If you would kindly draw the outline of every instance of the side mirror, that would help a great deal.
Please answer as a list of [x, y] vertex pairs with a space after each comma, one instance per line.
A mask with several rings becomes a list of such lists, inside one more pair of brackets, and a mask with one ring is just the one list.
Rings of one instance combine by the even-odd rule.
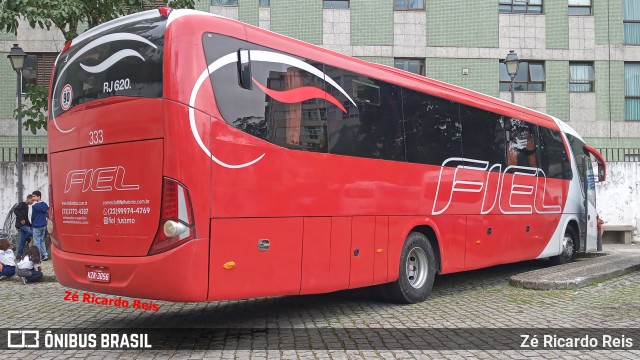
[[250, 54], [249, 50], [241, 49], [238, 52], [238, 76], [239, 84], [242, 88], [250, 90], [252, 89], [252, 82], [251, 67]]
[[605, 169], [603, 165], [599, 163], [598, 164], [598, 181], [600, 182], [604, 182], [606, 177], [605, 174]]
[[606, 180], [606, 165], [605, 158], [594, 148], [590, 146], [586, 145], [584, 145], [584, 150], [594, 156], [598, 165], [598, 182], [602, 182]]

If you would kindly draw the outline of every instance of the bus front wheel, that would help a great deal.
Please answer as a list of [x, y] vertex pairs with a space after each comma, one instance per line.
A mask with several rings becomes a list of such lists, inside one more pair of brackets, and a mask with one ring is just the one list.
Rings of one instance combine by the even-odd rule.
[[562, 251], [559, 255], [555, 256], [550, 259], [553, 264], [558, 265], [569, 263], [574, 261], [576, 257], [577, 249], [576, 237], [572, 228], [568, 227], [565, 231], [565, 233], [562, 239]]
[[424, 234], [417, 232], [411, 232], [407, 237], [404, 243], [401, 255], [400, 262], [399, 276], [397, 281], [387, 285], [386, 292], [391, 301], [398, 303], [411, 304], [423, 301], [427, 298], [432, 289], [435, 277], [436, 269], [436, 259], [430, 242]]

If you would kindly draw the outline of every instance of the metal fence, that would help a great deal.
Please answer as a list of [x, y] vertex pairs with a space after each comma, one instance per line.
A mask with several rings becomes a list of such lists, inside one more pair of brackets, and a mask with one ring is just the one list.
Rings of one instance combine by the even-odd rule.
[[596, 149], [605, 157], [606, 162], [640, 162], [640, 148], [600, 148]]
[[[640, 162], [640, 148], [599, 148], [598, 150], [605, 158], [607, 162]], [[23, 150], [23, 162], [47, 162], [47, 147], [25, 147]], [[0, 147], [0, 162], [15, 162], [17, 158], [17, 147]]]
[[[23, 150], [23, 162], [47, 162], [47, 147], [24, 147]], [[18, 147], [0, 147], [0, 162], [13, 162], [17, 161]]]

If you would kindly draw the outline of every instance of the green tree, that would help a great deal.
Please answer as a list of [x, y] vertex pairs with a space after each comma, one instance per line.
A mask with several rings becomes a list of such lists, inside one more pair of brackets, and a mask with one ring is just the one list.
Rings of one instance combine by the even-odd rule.
[[[139, 0], [5, 0], [0, 3], [0, 32], [7, 32], [17, 34], [19, 19], [25, 20], [33, 28], [40, 28], [49, 30], [53, 28], [60, 30], [66, 40], [70, 40], [78, 36], [78, 25], [85, 24], [90, 28], [121, 16], [158, 7], [159, 2], [164, 3], [173, 8], [194, 8], [194, 0], [175, 0], [161, 1]], [[47, 123], [45, 114], [47, 110], [47, 89], [37, 85], [31, 85], [27, 87], [25, 96], [27, 104], [15, 110], [15, 114], [23, 116], [25, 129], [30, 130], [35, 134], [38, 129], [46, 128]]]

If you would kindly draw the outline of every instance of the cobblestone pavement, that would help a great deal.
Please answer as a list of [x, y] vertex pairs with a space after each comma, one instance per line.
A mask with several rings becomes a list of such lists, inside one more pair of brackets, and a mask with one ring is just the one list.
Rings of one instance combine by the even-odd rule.
[[[176, 303], [160, 302], [157, 313], [64, 301], [65, 289], [57, 283], [42, 283], [25, 285], [17, 281], [0, 281], [0, 308], [2, 327], [15, 328], [41, 328], [178, 327], [184, 328], [216, 326], [220, 327], [261, 328], [267, 327], [296, 328], [466, 328], [638, 328], [640, 324], [640, 271], [577, 290], [538, 291], [515, 288], [508, 285], [508, 278], [517, 273], [547, 266], [544, 262], [531, 261], [469, 272], [442, 276], [437, 279], [432, 296], [425, 302], [414, 305], [400, 306], [377, 301], [361, 291], [350, 291], [324, 295], [282, 297], [208, 303]], [[299, 359], [383, 358], [388, 359], [423, 358], [560, 358], [635, 359], [640, 357], [640, 351], [583, 351], [563, 350], [527, 351], [466, 350], [350, 351], [282, 350], [256, 351], [231, 349], [223, 351], [185, 350], [168, 351], [150, 350], [60, 350], [2, 351], [0, 358], [78, 358], [82, 357], [103, 358], [181, 358], [259, 359], [276, 358]]]

